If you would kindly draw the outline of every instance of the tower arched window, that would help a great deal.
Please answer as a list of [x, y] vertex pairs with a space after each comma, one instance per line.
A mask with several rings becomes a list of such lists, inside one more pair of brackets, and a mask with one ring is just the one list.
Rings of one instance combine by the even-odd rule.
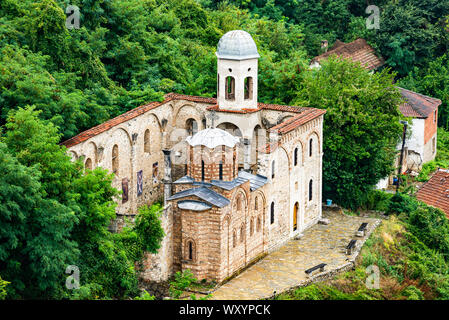
[[311, 201], [313, 197], [313, 182], [312, 178], [309, 182], [309, 201]]
[[146, 153], [150, 153], [150, 133], [149, 129], [147, 129], [144, 134], [144, 152]]
[[297, 166], [298, 162], [298, 148], [295, 148], [294, 153], [294, 166]]
[[311, 157], [313, 153], [313, 141], [312, 137], [309, 141], [309, 157]]
[[253, 78], [251, 77], [246, 77], [244, 81], [244, 99], [247, 100], [253, 99]]
[[219, 180], [223, 180], [223, 163], [224, 162], [220, 161], [219, 166]]
[[119, 152], [118, 145], [114, 145], [112, 151], [112, 169], [113, 173], [117, 174], [119, 171]]
[[272, 169], [271, 167], [272, 171], [272, 180], [275, 176], [275, 162], [273, 159], [272, 164]]
[[274, 202], [272, 202], [270, 208], [270, 223], [273, 224], [274, 222], [274, 213], [275, 215], [274, 209], [275, 211], [274, 205], [275, 207]]
[[234, 77], [230, 76], [228, 76], [227, 78], [226, 76], [225, 91], [225, 99], [228, 100], [234, 100], [235, 98], [235, 81]]
[[201, 178], [203, 182], [205, 179], [205, 163], [203, 159], [201, 162]]

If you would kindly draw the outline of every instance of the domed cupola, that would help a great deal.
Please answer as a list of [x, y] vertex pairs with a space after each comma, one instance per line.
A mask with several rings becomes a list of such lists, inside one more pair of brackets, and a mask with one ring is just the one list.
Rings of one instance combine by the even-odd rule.
[[220, 109], [238, 110], [245, 109], [257, 109], [257, 84], [258, 62], [259, 55], [256, 44], [250, 34], [242, 30], [234, 30], [226, 33], [219, 41], [217, 48], [217, 94], [218, 104]]
[[198, 181], [210, 182], [212, 180], [219, 180], [230, 181], [236, 178], [238, 174], [238, 153], [237, 143], [239, 143], [240, 139], [223, 130], [216, 128], [209, 128], [201, 131], [192, 136], [187, 137], [186, 141], [189, 145], [189, 157], [187, 169], [188, 175]]

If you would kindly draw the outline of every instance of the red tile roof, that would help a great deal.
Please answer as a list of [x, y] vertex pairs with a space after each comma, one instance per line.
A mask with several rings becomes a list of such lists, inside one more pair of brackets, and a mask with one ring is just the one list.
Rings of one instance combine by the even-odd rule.
[[313, 110], [319, 110], [313, 114], [316, 117], [326, 112], [325, 111], [318, 109], [283, 105], [258, 103], [258, 109], [243, 109], [242, 111], [236, 110], [218, 110], [217, 102], [216, 98], [186, 95], [170, 93], [165, 95], [163, 102], [152, 102], [138, 107], [96, 126], [85, 131], [63, 142], [62, 144], [69, 148], [87, 140], [90, 138], [108, 130], [113, 127], [137, 117], [138, 116], [158, 107], [172, 100], [183, 100], [200, 103], [210, 104], [213, 105], [207, 108], [209, 110], [214, 110], [222, 112], [230, 112], [243, 113], [256, 112], [263, 109], [268, 110], [273, 110], [296, 113], [303, 114], [305, 110], [309, 116], [303, 119], [302, 124], [313, 119], [309, 113]]
[[384, 64], [384, 59], [377, 56], [375, 50], [363, 39], [358, 39], [349, 43], [345, 43], [338, 40], [335, 43], [332, 49], [327, 52], [320, 55], [312, 59], [312, 63], [315, 62], [319, 62], [322, 60], [327, 58], [332, 55], [337, 55], [337, 56], [345, 59], [349, 58], [356, 62], [360, 62], [366, 68], [370, 70], [376, 69]]
[[291, 118], [289, 118], [281, 123], [271, 128], [270, 131], [275, 131], [281, 134], [285, 134], [306, 123], [313, 119], [314, 119], [326, 113], [326, 110], [313, 108], [307, 108], [305, 111]]
[[405, 89], [398, 87], [402, 96], [406, 102], [399, 106], [399, 108], [402, 114], [407, 117], [420, 118], [426, 118], [438, 109], [439, 105], [442, 103], [441, 100], [427, 96]]
[[449, 219], [449, 171], [440, 169], [435, 172], [429, 181], [422, 186], [420, 190], [416, 194], [416, 198], [421, 201], [425, 202], [425, 203], [434, 207], [440, 208], [446, 215]]

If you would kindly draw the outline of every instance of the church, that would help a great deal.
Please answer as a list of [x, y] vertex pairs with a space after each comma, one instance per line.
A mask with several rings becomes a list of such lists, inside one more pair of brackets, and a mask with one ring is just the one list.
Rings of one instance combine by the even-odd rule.
[[132, 221], [141, 205], [150, 205], [156, 201], [163, 201], [164, 205], [161, 221], [166, 234], [158, 254], [147, 254], [144, 264], [143, 279], [150, 281], [166, 281], [174, 272], [190, 269], [197, 279], [221, 282], [265, 254], [276, 249], [321, 219], [322, 185], [322, 133], [325, 110], [258, 102], [258, 49], [250, 34], [241, 30], [227, 32], [220, 40], [217, 47], [217, 98], [192, 96], [168, 93], [162, 102], [153, 102], [140, 106], [104, 123], [85, 131], [63, 143], [73, 159], [82, 159], [89, 170], [99, 166], [115, 174], [113, 186], [122, 191], [117, 208], [117, 220], [113, 222], [112, 229], [119, 231], [126, 217]]

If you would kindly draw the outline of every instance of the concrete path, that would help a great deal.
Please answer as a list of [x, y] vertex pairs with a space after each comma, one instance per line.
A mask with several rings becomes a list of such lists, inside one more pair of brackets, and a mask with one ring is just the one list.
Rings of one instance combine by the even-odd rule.
[[330, 219], [330, 225], [315, 225], [304, 232], [304, 236], [299, 240], [291, 240], [278, 250], [273, 252], [251, 267], [213, 292], [211, 300], [246, 300], [267, 298], [273, 295], [274, 291], [280, 293], [298, 285], [307, 280], [305, 270], [321, 263], [327, 263], [326, 271], [334, 269], [348, 262], [348, 258], [354, 259], [358, 252], [349, 258], [345, 253], [345, 248], [351, 239], [359, 239], [358, 244], [359, 249], [369, 235], [368, 233], [364, 238], [356, 238], [355, 234], [361, 223], [368, 222], [370, 231], [379, 223], [378, 219], [349, 216], [334, 212], [323, 213], [323, 218]]

